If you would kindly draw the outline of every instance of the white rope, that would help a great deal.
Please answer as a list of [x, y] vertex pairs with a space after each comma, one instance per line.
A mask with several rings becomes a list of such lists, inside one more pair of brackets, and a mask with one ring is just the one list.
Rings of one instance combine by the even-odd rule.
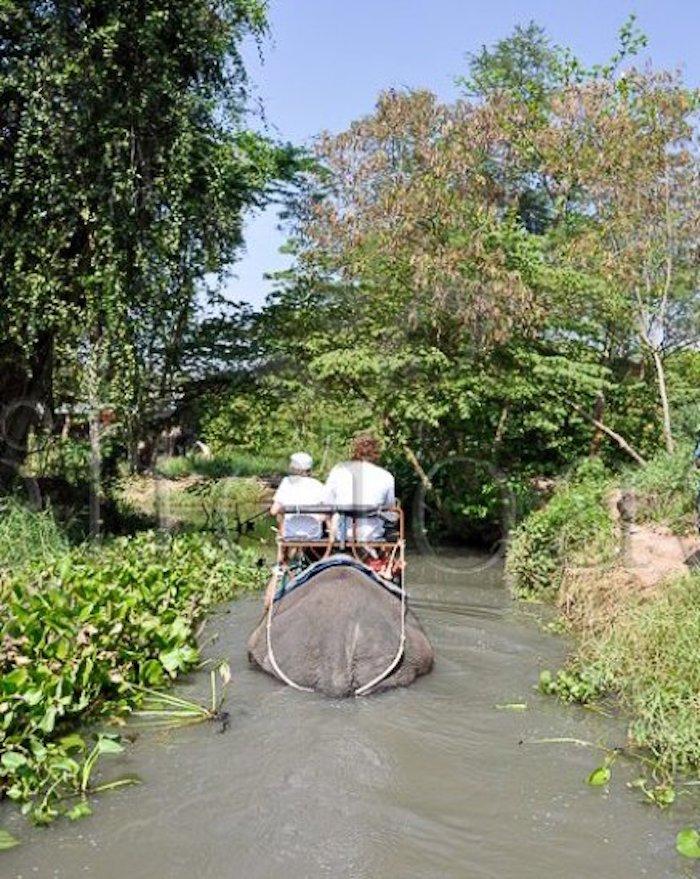
[[401, 588], [401, 630], [398, 649], [393, 659], [386, 669], [374, 678], [368, 683], [355, 690], [354, 696], [362, 696], [366, 694], [390, 675], [397, 666], [404, 654], [405, 642], [406, 638], [405, 633], [406, 609], [406, 591], [402, 581]]
[[[401, 626], [399, 643], [397, 651], [389, 665], [378, 675], [370, 681], [354, 691], [356, 697], [366, 695], [377, 685], [387, 678], [394, 670], [402, 658], [404, 653], [406, 636], [405, 632], [406, 614], [406, 591], [402, 582], [401, 587]], [[276, 660], [272, 646], [271, 627], [275, 602], [273, 598], [268, 608], [266, 626], [267, 650], [271, 666], [278, 678], [292, 688], [302, 692], [314, 692], [313, 688], [300, 685], [287, 676], [281, 669]]]
[[266, 626], [267, 650], [270, 663], [276, 675], [285, 683], [292, 688], [304, 692], [314, 692], [313, 688], [305, 687], [296, 683], [281, 670], [276, 660], [272, 647], [271, 626], [274, 607], [275, 603], [274, 594], [268, 609]]

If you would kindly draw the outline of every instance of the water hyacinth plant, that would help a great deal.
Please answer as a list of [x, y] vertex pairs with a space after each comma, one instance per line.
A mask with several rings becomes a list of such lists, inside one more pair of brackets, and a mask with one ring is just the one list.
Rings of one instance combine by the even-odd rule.
[[[91, 790], [90, 777], [99, 756], [122, 749], [116, 738], [101, 735], [91, 749], [74, 730], [80, 723], [121, 716], [143, 707], [147, 694], [195, 667], [200, 658], [193, 631], [213, 604], [261, 585], [261, 572], [252, 553], [194, 534], [171, 537], [147, 532], [135, 536], [108, 541], [101, 546], [68, 548], [51, 561], [44, 558], [13, 567], [7, 557], [0, 560], [0, 793], [16, 801], [35, 822], [45, 823], [64, 813], [74, 818], [86, 813], [85, 806], [76, 807], [69, 797], [84, 796]], [[177, 698], [164, 694], [162, 700]]]

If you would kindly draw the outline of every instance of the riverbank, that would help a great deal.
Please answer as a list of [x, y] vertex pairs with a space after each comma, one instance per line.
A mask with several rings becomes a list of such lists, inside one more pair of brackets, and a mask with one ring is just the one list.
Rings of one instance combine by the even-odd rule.
[[526, 518], [513, 536], [506, 564], [511, 589], [518, 598], [547, 601], [557, 606], [567, 627], [576, 637], [576, 648], [566, 665], [557, 671], [543, 670], [540, 688], [568, 702], [588, 703], [610, 699], [629, 715], [628, 745], [650, 762], [655, 781], [649, 795], [671, 800], [675, 775], [700, 776], [700, 574], [696, 569], [700, 546], [694, 522], [694, 477], [687, 448], [672, 456], [660, 455], [642, 469], [611, 477], [597, 461], [587, 462], [568, 478], [560, 481], [549, 503]]
[[0, 698], [0, 795], [12, 798], [35, 823], [47, 823], [62, 813], [75, 818], [89, 811], [85, 797], [90, 772], [97, 755], [120, 750], [115, 738], [98, 737], [95, 752], [74, 729], [88, 722], [120, 719], [143, 702], [143, 687], [159, 688], [197, 666], [200, 656], [194, 632], [213, 605], [260, 587], [264, 578], [254, 553], [201, 534], [164, 535], [147, 530], [129, 537], [109, 538], [98, 544], [73, 546], [49, 513], [34, 513], [5, 499], [0, 520]]

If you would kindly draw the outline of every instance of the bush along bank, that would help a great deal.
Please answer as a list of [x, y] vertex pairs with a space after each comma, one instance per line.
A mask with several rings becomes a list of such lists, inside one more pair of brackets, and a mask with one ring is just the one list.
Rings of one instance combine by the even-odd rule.
[[700, 577], [687, 562], [700, 547], [694, 527], [694, 478], [688, 448], [673, 455], [661, 454], [643, 469], [612, 476], [596, 462], [587, 462], [560, 484], [548, 504], [526, 518], [513, 535], [506, 568], [515, 596], [557, 603], [577, 639], [575, 652], [564, 669], [541, 672], [540, 688], [566, 701], [588, 703], [611, 695], [629, 715], [629, 749], [641, 757], [650, 777], [639, 785], [649, 799], [666, 806], [674, 799], [674, 781], [679, 775], [700, 777]]
[[[251, 552], [221, 544], [196, 533], [171, 537], [149, 532], [92, 546], [69, 547], [49, 515], [32, 513], [5, 503], [0, 522], [0, 793], [15, 801], [36, 823], [47, 823], [62, 813], [77, 818], [89, 811], [85, 796], [97, 756], [122, 750], [115, 736], [100, 734], [93, 748], [75, 730], [80, 724], [126, 716], [144, 701], [143, 688], [159, 688], [198, 665], [199, 655], [193, 631], [212, 605], [261, 586], [263, 574]], [[37, 538], [36, 550], [15, 564], [17, 537]]]

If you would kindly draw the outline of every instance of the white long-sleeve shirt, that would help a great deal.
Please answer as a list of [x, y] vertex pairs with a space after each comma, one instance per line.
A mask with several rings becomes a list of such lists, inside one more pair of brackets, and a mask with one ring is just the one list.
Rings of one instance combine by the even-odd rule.
[[[325, 503], [340, 507], [359, 506], [376, 507], [390, 507], [396, 505], [394, 476], [386, 470], [368, 461], [348, 461], [336, 465], [329, 474], [325, 486]], [[381, 540], [384, 535], [385, 521], [394, 518], [390, 515], [359, 518], [355, 521], [357, 538], [364, 541]], [[347, 526], [347, 537], [353, 537], [352, 520], [348, 519]]]

